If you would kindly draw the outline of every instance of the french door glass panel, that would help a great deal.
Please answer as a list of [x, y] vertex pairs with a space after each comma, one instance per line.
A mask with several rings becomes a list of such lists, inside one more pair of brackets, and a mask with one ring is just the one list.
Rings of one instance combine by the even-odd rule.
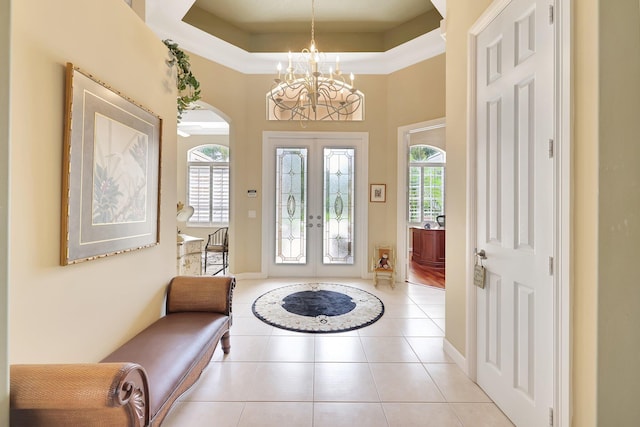
[[307, 203], [306, 199], [307, 189], [307, 148], [276, 148], [276, 246], [275, 263], [280, 264], [306, 264], [307, 260], [307, 229], [306, 225]]
[[354, 184], [354, 158], [355, 150], [351, 148], [342, 149], [330, 148], [324, 148], [324, 175], [323, 202], [324, 221], [323, 264], [353, 264], [354, 260], [353, 254]]

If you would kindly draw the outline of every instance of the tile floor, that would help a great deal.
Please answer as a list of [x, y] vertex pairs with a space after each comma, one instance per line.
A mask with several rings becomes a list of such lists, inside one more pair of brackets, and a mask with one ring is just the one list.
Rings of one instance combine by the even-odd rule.
[[231, 352], [225, 356], [219, 347], [199, 381], [177, 401], [162, 427], [197, 427], [201, 426], [242, 427], [252, 426], [267, 427], [412, 427], [490, 427], [513, 426], [477, 385], [470, 381], [443, 351], [444, 321], [444, 290], [411, 284], [397, 284], [395, 291], [382, 281], [376, 290], [371, 281], [343, 279], [318, 281], [340, 283], [364, 289], [377, 295], [385, 303], [385, 314], [375, 324], [355, 331], [332, 334], [304, 334], [277, 329], [262, 322], [251, 313], [251, 304], [258, 296], [280, 285], [313, 281], [308, 279], [239, 280], [233, 298], [234, 323], [231, 330]]

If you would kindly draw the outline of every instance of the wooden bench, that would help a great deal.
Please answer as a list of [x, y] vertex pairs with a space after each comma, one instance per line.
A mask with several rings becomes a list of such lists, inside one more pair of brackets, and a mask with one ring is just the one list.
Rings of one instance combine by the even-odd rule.
[[80, 364], [58, 364], [14, 365], [10, 366], [10, 426], [48, 427], [89, 426], [159, 426], [177, 398], [194, 384], [210, 360], [219, 341], [225, 354], [230, 350], [229, 330], [232, 318], [232, 297], [235, 279], [231, 277], [179, 276], [172, 280], [167, 290], [166, 314], [98, 363]]

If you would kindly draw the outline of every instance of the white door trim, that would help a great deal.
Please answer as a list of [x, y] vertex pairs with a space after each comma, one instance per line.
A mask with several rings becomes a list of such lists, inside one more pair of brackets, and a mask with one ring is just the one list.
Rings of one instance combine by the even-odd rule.
[[571, 425], [572, 402], [571, 397], [571, 372], [572, 326], [571, 283], [573, 279], [570, 270], [571, 262], [571, 220], [573, 213], [571, 193], [572, 182], [571, 157], [573, 141], [571, 126], [572, 107], [571, 102], [573, 96], [571, 79], [573, 71], [571, 56], [572, 0], [555, 0], [556, 30], [556, 86], [555, 90], [557, 102], [556, 113], [556, 153], [558, 157], [556, 174], [557, 179], [555, 201], [558, 210], [556, 221], [558, 227], [555, 231], [557, 237], [555, 250], [557, 255], [555, 284], [557, 298], [554, 316], [557, 327], [555, 342], [555, 385], [556, 393], [555, 402], [558, 422], [557, 426], [566, 427]]
[[[571, 12], [572, 0], [552, 0], [549, 5], [554, 5], [555, 45], [555, 62], [556, 136], [555, 147], [556, 165], [554, 185], [554, 198], [555, 206], [554, 219], [555, 227], [554, 268], [554, 367], [554, 426], [567, 427], [571, 426], [571, 346], [572, 334], [570, 294], [571, 277], [570, 270], [571, 200], [570, 196], [571, 180], [571, 146], [572, 140], [571, 125]], [[471, 379], [476, 380], [477, 338], [476, 288], [473, 284], [474, 249], [476, 232], [476, 198], [475, 179], [477, 171], [475, 163], [476, 153], [476, 66], [475, 62], [477, 37], [512, 0], [495, 0], [468, 31], [467, 130], [467, 180], [466, 273], [467, 283], [466, 320], [466, 359], [463, 368]]]
[[356, 163], [356, 208], [355, 239], [356, 257], [360, 257], [360, 278], [367, 278], [368, 272], [368, 263], [369, 255], [367, 245], [368, 208], [368, 184], [367, 180], [368, 174], [368, 132], [340, 132], [278, 131], [263, 131], [262, 150], [262, 182], [261, 186], [262, 196], [262, 248], [261, 277], [269, 277], [269, 271], [271, 251], [269, 241], [270, 237], [275, 233], [274, 226], [269, 220], [272, 216], [267, 214], [273, 207], [273, 198], [271, 193], [275, 188], [274, 177], [272, 173], [273, 168], [268, 167], [264, 162], [272, 161], [271, 152], [273, 148], [272, 140], [283, 139], [328, 139], [353, 140], [358, 152]]
[[407, 246], [407, 220], [408, 216], [407, 209], [408, 202], [407, 197], [408, 182], [407, 181], [408, 176], [407, 171], [408, 166], [407, 157], [407, 149], [409, 142], [410, 134], [420, 132], [441, 128], [446, 126], [446, 122], [445, 117], [399, 127], [397, 133], [397, 175], [398, 189], [404, 189], [404, 191], [397, 191], [397, 235], [396, 239], [397, 249], [396, 253], [397, 275], [396, 280], [403, 283], [407, 278], [408, 267]]

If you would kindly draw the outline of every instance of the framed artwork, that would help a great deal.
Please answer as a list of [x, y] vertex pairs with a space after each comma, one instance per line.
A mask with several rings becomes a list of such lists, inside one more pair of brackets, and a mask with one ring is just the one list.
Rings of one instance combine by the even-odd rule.
[[156, 245], [159, 240], [160, 164], [162, 122], [159, 117], [68, 62], [66, 72], [66, 90], [62, 193], [61, 236], [61, 264], [66, 265]]
[[386, 184], [370, 184], [370, 202], [386, 202]]

